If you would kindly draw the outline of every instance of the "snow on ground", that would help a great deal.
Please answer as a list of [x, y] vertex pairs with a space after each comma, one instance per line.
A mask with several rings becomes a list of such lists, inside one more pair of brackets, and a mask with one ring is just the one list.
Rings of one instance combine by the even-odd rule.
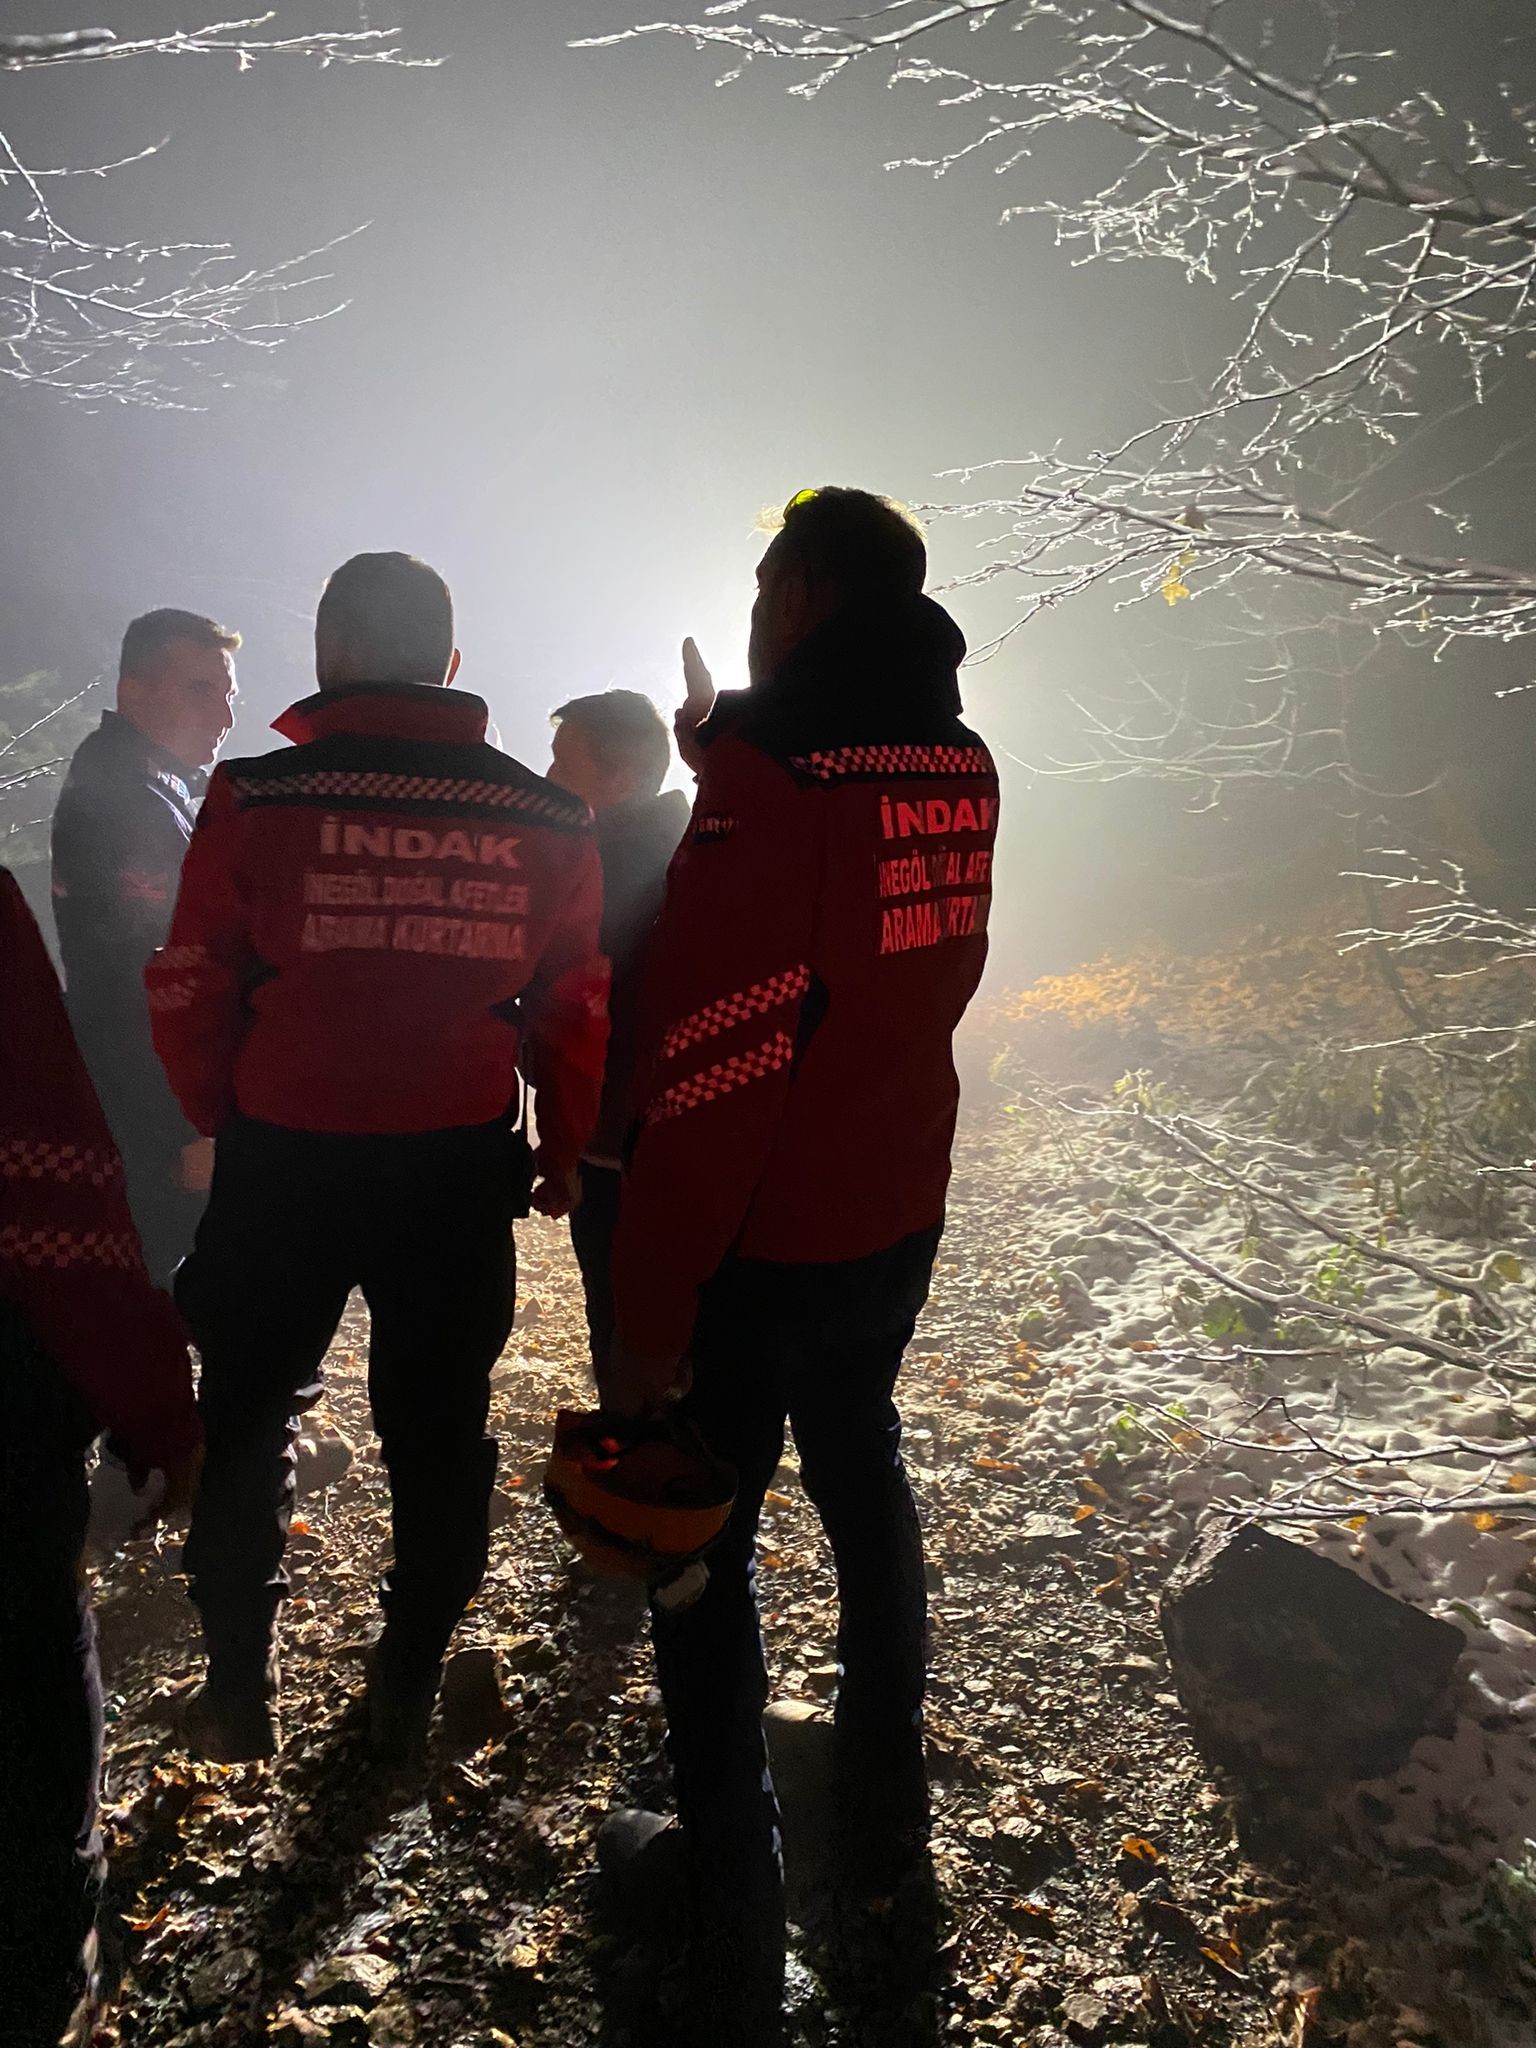
[[[1121, 1116], [1088, 1126], [1089, 1171], [1034, 1206], [1031, 1227], [1043, 1244], [1042, 1273], [1066, 1285], [1065, 1335], [1046, 1352], [1055, 1369], [1020, 1440], [1020, 1454], [1054, 1464], [1156, 1431], [1170, 1441], [1168, 1499], [1153, 1518], [1181, 1543], [1214, 1505], [1254, 1508], [1279, 1495], [1270, 1525], [1304, 1537], [1400, 1596], [1466, 1631], [1468, 1684], [1494, 1725], [1464, 1715], [1455, 1744], [1427, 1742], [1415, 1756], [1383, 1836], [1402, 1846], [1457, 1840], [1470, 1868], [1500, 1857], [1519, 1860], [1536, 1821], [1536, 1514], [1511, 1487], [1536, 1477], [1536, 1452], [1515, 1466], [1472, 1458], [1374, 1464], [1359, 1473], [1353, 1490], [1450, 1499], [1502, 1496], [1495, 1511], [1354, 1513], [1287, 1523], [1284, 1496], [1298, 1481], [1330, 1471], [1305, 1438], [1389, 1455], [1453, 1437], [1491, 1444], [1527, 1438], [1536, 1424], [1536, 1401], [1519, 1385], [1392, 1347], [1355, 1359], [1348, 1350], [1213, 1368], [1176, 1315], [1189, 1268], [1133, 1227], [1146, 1219], [1215, 1265], [1273, 1288], [1317, 1292], [1317, 1269], [1336, 1258], [1330, 1245], [1277, 1210], [1264, 1215], [1261, 1254], [1244, 1250], [1249, 1231], [1240, 1207], [1169, 1171], [1166, 1150], [1135, 1136]], [[1350, 1275], [1350, 1302], [1413, 1330], [1435, 1327], [1436, 1292], [1408, 1272]], [[1308, 1204], [1360, 1232], [1374, 1230], [1373, 1202], [1350, 1163], [1309, 1162]], [[1404, 1231], [1389, 1246], [1475, 1275], [1488, 1262], [1478, 1249]], [[972, 1142], [1025, 1154], [1001, 1179], [1024, 1195], [1035, 1177], [1055, 1178], [1028, 1132]], [[1522, 1278], [1498, 1291], [1524, 1341], [1517, 1355], [1536, 1360], [1536, 1304]], [[1501, 1236], [1499, 1252], [1536, 1271], [1536, 1239], [1527, 1215]], [[1053, 1310], [1023, 1301], [1020, 1333], [1050, 1331]]]
[[[1283, 1143], [1244, 1088], [1260, 1057], [1177, 1061], [1184, 1082], [1206, 1075], [1213, 1092], [1177, 1096], [1148, 1073], [1110, 1087], [1081, 1085], [1082, 1058], [1061, 1062], [1076, 1080], [1052, 1090], [1047, 1058], [1008, 1102], [1009, 1049], [994, 1065], [993, 1104], [969, 1121], [958, 1158], [957, 1205], [1009, 1273], [1031, 1409], [1006, 1454], [1034, 1472], [1097, 1471], [1134, 1459], [1140, 1496], [1160, 1494], [1147, 1519], [1176, 1557], [1209, 1517], [1238, 1513], [1315, 1546], [1397, 1596], [1457, 1625], [1468, 1639], [1455, 1732], [1421, 1739], [1402, 1771], [1336, 1806], [1325, 1834], [1361, 1850], [1364, 1871], [1433, 1873], [1433, 1895], [1371, 1928], [1376, 1979], [1405, 1998], [1404, 2038], [1528, 2048], [1536, 2026], [1530, 1977], [1513, 1991], [1486, 1952], [1489, 1923], [1508, 1920], [1515, 1949], [1530, 1954], [1536, 1839], [1536, 1448], [1514, 1449], [1536, 1436], [1536, 1212], [1529, 1192], [1512, 1191], [1491, 1235], [1445, 1235], [1393, 1213], [1382, 1143]], [[1257, 1185], [1278, 1185], [1307, 1211], [1448, 1279], [1480, 1286], [1500, 1319], [1495, 1358], [1476, 1363], [1493, 1336], [1463, 1297], [1433, 1279], [1333, 1243], [1280, 1206], [1234, 1188], [1168, 1139], [1170, 1125]], [[1149, 1228], [1232, 1281], [1361, 1313], [1470, 1355], [1466, 1365], [1330, 1328], [1302, 1314], [1269, 1316], [1149, 1233]], [[1454, 1437], [1471, 1450], [1424, 1457]], [[1440, 2008], [1439, 2031], [1418, 2007]], [[1330, 1452], [1361, 1461], [1343, 1472]]]

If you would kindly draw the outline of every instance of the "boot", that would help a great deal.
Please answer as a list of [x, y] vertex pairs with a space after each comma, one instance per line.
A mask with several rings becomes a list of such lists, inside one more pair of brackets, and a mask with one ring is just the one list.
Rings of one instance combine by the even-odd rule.
[[677, 1823], [660, 1814], [639, 1809], [620, 1809], [608, 1814], [598, 1830], [595, 1846], [604, 1906], [620, 1931], [634, 1936], [659, 1935], [676, 1926], [687, 1905], [687, 1865], [682, 1833]]
[[658, 2024], [655, 2038], [679, 2048], [781, 2048], [785, 1939], [782, 1887], [775, 1868], [753, 1869], [730, 1855], [694, 1855], [681, 1826], [657, 1813], [627, 1808], [610, 1814], [598, 1831], [596, 1851], [607, 1906], [622, 1937], [639, 1942], [660, 1976], [654, 1993]]
[[386, 1629], [367, 1655], [365, 1670], [369, 1748], [377, 1764], [387, 1771], [415, 1771], [426, 1765], [430, 1726], [443, 1676], [442, 1660], [403, 1651]]
[[884, 1742], [837, 1729], [834, 1832], [841, 1882], [856, 1898], [893, 1898], [913, 1876], [926, 1869], [930, 1821], [929, 1797], [920, 1736], [912, 1735]]
[[728, 2041], [735, 2048], [782, 2048], [786, 1936], [782, 1883], [764, 1873], [723, 1867], [714, 1870], [703, 1859], [694, 1873], [694, 1892], [685, 1960], [680, 2036], [689, 2048], [719, 2048]]
[[264, 1666], [249, 1671], [211, 1657], [203, 1686], [185, 1705], [182, 1730], [188, 1749], [205, 1760], [227, 1765], [270, 1760], [282, 1744], [276, 1702], [280, 1677], [275, 1652], [269, 1653]]

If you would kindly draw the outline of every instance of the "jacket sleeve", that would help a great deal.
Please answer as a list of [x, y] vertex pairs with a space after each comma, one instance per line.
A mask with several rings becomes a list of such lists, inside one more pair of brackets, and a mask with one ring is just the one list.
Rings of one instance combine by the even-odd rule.
[[244, 992], [256, 960], [249, 934], [248, 908], [238, 869], [238, 808], [224, 770], [215, 772], [186, 857], [167, 945], [152, 957], [145, 972], [154, 1046], [190, 1123], [206, 1135], [214, 1135], [234, 1110], [234, 1065], [248, 1020]]
[[76, 1036], [109, 1122], [125, 1143], [154, 1146], [171, 1154], [197, 1135], [182, 1113], [153, 1047], [142, 969], [164, 933], [184, 849], [181, 831], [148, 792], [134, 792], [124, 808], [105, 808], [83, 792], [66, 790], [55, 814], [52, 845], [54, 906], [68, 986], [67, 1005]]
[[127, 1206], [120, 1161], [69, 1026], [58, 985], [40, 935], [13, 879], [0, 870], [0, 1297], [18, 1311], [35, 1341], [80, 1392], [97, 1422], [120, 1438], [134, 1461], [148, 1468], [167, 1465], [189, 1452], [200, 1438], [186, 1341], [172, 1302], [149, 1281]]
[[537, 1158], [540, 1171], [557, 1177], [574, 1172], [595, 1126], [601, 1093], [608, 1028], [609, 966], [598, 945], [602, 902], [601, 865], [594, 837], [585, 839], [570, 892], [521, 999], [524, 1068], [534, 1091], [539, 1144]]
[[669, 872], [666, 897], [647, 960], [645, 1004], [651, 1048], [637, 1135], [625, 1180], [614, 1253], [615, 1322], [622, 1342], [647, 1356], [681, 1356], [691, 1338], [699, 1287], [718, 1267], [742, 1229], [771, 1151], [789, 1091], [804, 1006], [810, 991], [822, 853], [816, 800], [764, 753], [729, 735], [706, 753], [690, 830]]

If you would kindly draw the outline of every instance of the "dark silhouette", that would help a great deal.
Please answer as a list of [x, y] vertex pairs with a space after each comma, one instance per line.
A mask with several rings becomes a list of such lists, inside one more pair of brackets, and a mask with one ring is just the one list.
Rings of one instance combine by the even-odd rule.
[[232, 657], [241, 637], [194, 613], [165, 608], [133, 620], [122, 643], [116, 704], [75, 752], [54, 814], [52, 892], [71, 1020], [127, 1169], [129, 1196], [151, 1274], [164, 1284], [189, 1248], [211, 1173], [211, 1148], [180, 1110], [153, 1048], [143, 982], [144, 966], [166, 937], [180, 872], [209, 770], [231, 727], [236, 686]]
[[580, 1168], [580, 1200], [571, 1215], [571, 1236], [582, 1274], [595, 1373], [601, 1375], [613, 1329], [611, 1273], [612, 1238], [618, 1215], [622, 1153], [634, 1110], [640, 1037], [641, 979], [646, 943], [662, 901], [667, 868], [688, 822], [689, 804], [681, 792], [660, 790], [672, 759], [667, 729], [650, 700], [636, 691], [612, 690], [570, 701], [557, 711], [550, 779], [587, 802], [595, 814], [604, 888], [600, 943], [611, 969], [610, 1033], [599, 1119]]
[[762, 1734], [766, 1681], [753, 1585], [756, 1524], [790, 1424], [836, 1559], [841, 1599], [835, 1778], [848, 1872], [859, 1885], [891, 1887], [920, 1860], [928, 1820], [922, 1741], [926, 1597], [918, 1518], [902, 1463], [894, 1384], [926, 1292], [942, 1226], [958, 1092], [949, 1042], [983, 969], [998, 791], [990, 754], [959, 717], [960, 631], [922, 591], [927, 559], [921, 533], [894, 505], [861, 492], [829, 489], [798, 494], [760, 565], [747, 691], [719, 699], [693, 737], [701, 779], [690, 828], [672, 868], [648, 974], [655, 1038], [641, 1126], [626, 1179], [614, 1263], [617, 1332], [601, 1389], [612, 1407], [638, 1411], [687, 1385], [681, 1411], [739, 1475], [738, 1502], [700, 1598], [683, 1608], [653, 1604], [653, 1632], [693, 1891], [692, 2024], [697, 2040], [776, 2041], [784, 1962], [779, 1820]]
[[102, 1852], [97, 1816], [103, 1704], [88, 1584], [79, 1567], [87, 1520], [86, 1450], [100, 1428], [110, 1427], [134, 1473], [166, 1472], [165, 1512], [180, 1513], [191, 1493], [199, 1436], [186, 1343], [169, 1299], [149, 1284], [125, 1197], [121, 1164], [76, 1046], [40, 934], [11, 875], [0, 873], [0, 1376], [0, 1707], [0, 2038], [29, 2044], [57, 2041], [89, 1983], [88, 1940], [95, 1916]]

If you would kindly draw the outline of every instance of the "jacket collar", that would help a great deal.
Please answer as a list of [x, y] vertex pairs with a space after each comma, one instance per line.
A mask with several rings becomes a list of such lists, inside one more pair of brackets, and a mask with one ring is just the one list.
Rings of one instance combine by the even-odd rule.
[[743, 691], [722, 692], [698, 736], [705, 745], [746, 722], [813, 729], [833, 737], [860, 738], [959, 716], [962, 707], [957, 672], [967, 650], [963, 632], [942, 606], [920, 594], [887, 606], [850, 605], [817, 627], [770, 675]]
[[630, 845], [663, 838], [670, 833], [674, 845], [686, 826], [690, 806], [688, 798], [680, 790], [665, 790], [653, 796], [631, 798], [596, 813], [596, 827], [600, 845]]
[[956, 671], [966, 652], [965, 636], [950, 615], [934, 600], [920, 594], [890, 605], [849, 605], [814, 630], [759, 689], [767, 697], [786, 702], [832, 690], [842, 699], [856, 701], [872, 694], [880, 700], [960, 713], [960, 699]]
[[179, 758], [144, 734], [130, 719], [116, 710], [105, 709], [98, 730], [101, 742], [114, 753], [168, 787], [186, 804], [205, 789], [207, 778], [205, 772], [187, 767]]
[[290, 706], [273, 723], [273, 730], [297, 744], [342, 734], [456, 744], [484, 742], [490, 717], [484, 700], [470, 692], [433, 685], [359, 683], [320, 691]]

